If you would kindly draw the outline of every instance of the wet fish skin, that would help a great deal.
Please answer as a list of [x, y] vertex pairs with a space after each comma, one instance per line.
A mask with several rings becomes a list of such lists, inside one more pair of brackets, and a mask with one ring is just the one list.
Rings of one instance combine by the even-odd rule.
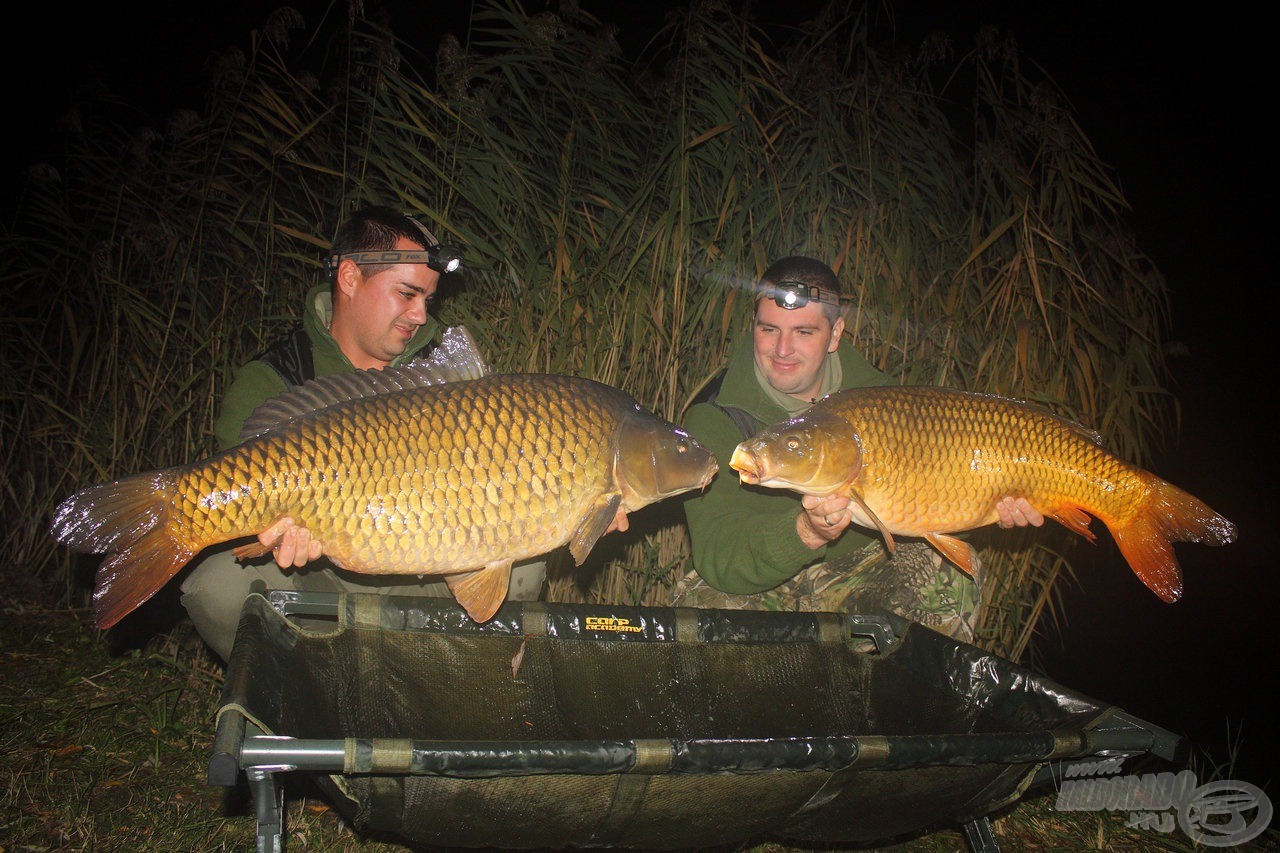
[[[204, 547], [259, 533], [286, 515], [310, 529], [335, 564], [350, 571], [375, 574], [440, 575], [474, 620], [487, 621], [504, 600], [513, 562], [544, 554], [566, 544], [580, 564], [622, 505], [628, 511], [707, 484], [716, 471], [715, 458], [686, 433], [648, 411], [623, 391], [585, 379], [542, 374], [507, 374], [376, 393], [292, 416], [235, 447], [195, 463], [141, 474], [86, 489], [65, 500], [55, 514], [51, 532], [61, 542], [81, 551], [105, 554], [93, 597], [98, 626], [108, 628], [147, 599]], [[413, 386], [413, 378], [395, 374], [396, 382]], [[249, 545], [241, 553], [261, 553], [261, 546]]]
[[1025, 497], [1037, 510], [1093, 542], [1090, 515], [1105, 523], [1136, 576], [1165, 602], [1177, 601], [1183, 593], [1182, 573], [1170, 543], [1180, 540], [1222, 546], [1235, 540], [1235, 526], [1194, 496], [1105, 450], [1097, 433], [1038, 407], [1004, 397], [925, 386], [850, 389], [824, 397], [798, 418], [772, 426], [738, 445], [729, 464], [743, 483], [794, 490], [804, 494], [849, 496], [852, 521], [880, 531], [891, 551], [894, 535], [922, 537], [961, 569], [972, 574], [974, 556], [967, 542], [950, 535], [996, 522], [996, 503], [1004, 496]]

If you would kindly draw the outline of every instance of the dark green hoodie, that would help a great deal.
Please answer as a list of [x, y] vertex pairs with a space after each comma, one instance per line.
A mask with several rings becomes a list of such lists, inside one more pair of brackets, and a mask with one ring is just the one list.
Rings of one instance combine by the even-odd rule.
[[[786, 581], [810, 564], [859, 550], [874, 539], [859, 528], [851, 527], [833, 543], [815, 550], [807, 547], [796, 532], [796, 519], [801, 510], [800, 496], [794, 492], [742, 486], [728, 464], [733, 450], [744, 437], [730, 417], [711, 403], [699, 403], [689, 408], [685, 428], [715, 455], [721, 469], [709, 488], [684, 501], [692, 548], [693, 569], [711, 586], [727, 593], [750, 594], [766, 591]], [[755, 369], [751, 334], [731, 354], [715, 403], [745, 410], [755, 419], [756, 430], [799, 414], [782, 407], [779, 393], [765, 388]], [[834, 354], [829, 355], [822, 393], [854, 387], [892, 385], [892, 378], [877, 370], [846, 341], [842, 340]]]
[[[254, 359], [239, 368], [223, 397], [221, 409], [214, 425], [214, 431], [219, 451], [238, 444], [243, 423], [257, 407], [288, 390], [285, 381], [275, 369], [261, 359]], [[354, 367], [329, 332], [329, 325], [332, 315], [332, 300], [329, 284], [315, 286], [307, 295], [303, 317], [303, 327], [310, 342], [315, 377], [354, 371]], [[411, 361], [424, 347], [437, 339], [441, 328], [439, 323], [428, 315], [427, 322], [420, 327], [401, 355], [392, 362], [392, 367]]]

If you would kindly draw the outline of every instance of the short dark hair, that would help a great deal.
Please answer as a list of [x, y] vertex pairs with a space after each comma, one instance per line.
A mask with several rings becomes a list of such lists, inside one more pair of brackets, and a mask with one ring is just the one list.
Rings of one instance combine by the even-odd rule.
[[797, 282], [820, 290], [822, 297], [819, 304], [832, 325], [842, 314], [840, 303], [841, 290], [839, 279], [828, 265], [815, 259], [803, 256], [788, 256], [774, 262], [762, 273], [756, 304], [766, 296], [769, 288], [783, 282]]
[[425, 250], [432, 248], [427, 244], [427, 238], [421, 227], [408, 215], [396, 209], [385, 206], [370, 206], [355, 212], [342, 223], [335, 236], [331, 250], [332, 256], [367, 251], [384, 251], [394, 249], [397, 241], [402, 238], [410, 240]]

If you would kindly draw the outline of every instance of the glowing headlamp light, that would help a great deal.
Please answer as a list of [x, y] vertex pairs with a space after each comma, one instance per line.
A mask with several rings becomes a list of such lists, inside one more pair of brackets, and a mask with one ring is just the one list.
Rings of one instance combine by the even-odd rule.
[[835, 300], [830, 296], [824, 297], [820, 288], [797, 281], [791, 280], [784, 280], [765, 289], [765, 296], [772, 298], [779, 307], [790, 310], [803, 307], [811, 301], [818, 302], [830, 302]]

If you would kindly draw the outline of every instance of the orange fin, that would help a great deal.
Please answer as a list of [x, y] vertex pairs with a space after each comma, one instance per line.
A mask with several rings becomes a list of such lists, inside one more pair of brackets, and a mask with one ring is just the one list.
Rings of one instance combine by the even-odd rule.
[[98, 569], [93, 597], [95, 620], [98, 627], [105, 630], [110, 628], [150, 598], [173, 577], [196, 553], [172, 541], [166, 528], [161, 527], [153, 530], [128, 548], [108, 556]]
[[1171, 544], [1175, 541], [1190, 541], [1222, 546], [1235, 540], [1236, 528], [1231, 522], [1188, 493], [1154, 476], [1151, 483], [1151, 499], [1146, 506], [1125, 524], [1117, 524], [1112, 533], [1119, 549], [1139, 579], [1165, 602], [1171, 603], [1180, 599], [1183, 591], [1181, 570]]
[[466, 573], [445, 575], [444, 579], [456, 599], [474, 621], [485, 622], [491, 619], [506, 598], [513, 560], [507, 559], [487, 564], [484, 568]]
[[850, 488], [846, 491], [850, 500], [858, 505], [881, 533], [888, 553], [892, 555], [895, 549], [895, 542], [891, 533], [875, 513], [871, 509], [856, 490]]
[[51, 532], [58, 541], [80, 552], [107, 554], [98, 571], [93, 595], [95, 620], [99, 628], [108, 629], [147, 600], [176, 574], [199, 550], [172, 538], [169, 520], [169, 496], [176, 480], [174, 468], [134, 476], [84, 489], [63, 502], [55, 512]]
[[970, 577], [974, 577], [974, 555], [972, 547], [966, 542], [958, 538], [938, 533], [925, 534], [925, 539], [948, 560]]
[[621, 494], [614, 494], [600, 501], [583, 519], [570, 538], [569, 547], [576, 565], [581, 565], [595, 544], [614, 519], [621, 501]]
[[258, 558], [270, 553], [272, 549], [268, 548], [255, 540], [255, 541], [233, 548], [231, 553], [239, 560], [249, 560]]
[[1068, 529], [1082, 536], [1091, 542], [1096, 542], [1096, 537], [1089, 527], [1093, 518], [1079, 507], [1071, 504], [1062, 504], [1046, 515], [1057, 521]]

